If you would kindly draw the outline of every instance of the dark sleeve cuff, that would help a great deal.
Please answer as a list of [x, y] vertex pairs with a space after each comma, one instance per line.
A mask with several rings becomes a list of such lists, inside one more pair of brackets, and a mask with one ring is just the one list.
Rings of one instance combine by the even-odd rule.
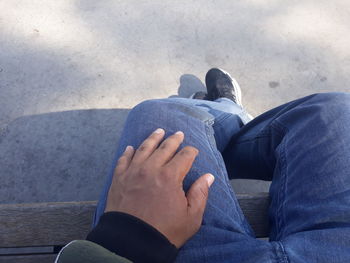
[[120, 256], [127, 258], [135, 263], [140, 262], [151, 262], [155, 263], [160, 262], [165, 263], [174, 262], [178, 251], [176, 247], [172, 244], [169, 241], [166, 237], [153, 227], [145, 222], [135, 217], [125, 213], [119, 212], [107, 212], [102, 215], [97, 226], [88, 234], [87, 239], [104, 247]]

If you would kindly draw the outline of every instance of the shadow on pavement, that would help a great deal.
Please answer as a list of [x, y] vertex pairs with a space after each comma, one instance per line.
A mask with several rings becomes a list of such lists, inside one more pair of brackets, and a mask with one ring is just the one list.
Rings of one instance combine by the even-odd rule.
[[97, 200], [111, 165], [112, 161], [126, 117], [129, 111], [128, 109], [94, 109], [90, 110], [80, 110], [59, 112], [30, 116], [20, 117], [11, 122], [0, 132], [0, 162], [1, 172], [0, 200], [4, 203], [27, 203], [34, 202], [67, 201]]

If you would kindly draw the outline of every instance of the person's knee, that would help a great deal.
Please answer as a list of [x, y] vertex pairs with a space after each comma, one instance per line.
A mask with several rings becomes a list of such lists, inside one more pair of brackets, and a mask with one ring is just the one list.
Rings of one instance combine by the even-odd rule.
[[148, 112], [153, 112], [161, 110], [163, 108], [164, 110], [164, 104], [162, 99], [151, 99], [143, 101], [142, 102], [138, 104], [131, 110], [130, 114], [133, 114], [141, 112], [143, 113]]
[[201, 110], [197, 107], [190, 104], [172, 99], [153, 99], [147, 100], [142, 102], [134, 107], [130, 113], [131, 114], [138, 114], [147, 112], [148, 113], [155, 113], [159, 112], [159, 115], [169, 118], [186, 117], [186, 118], [197, 119], [203, 122], [208, 122], [212, 121], [214, 117], [208, 112]]
[[142, 101], [142, 102], [138, 104], [130, 111], [129, 116], [134, 116], [148, 118], [166, 118], [172, 118], [173, 116], [177, 116], [183, 112], [182, 105], [173, 102], [173, 101], [166, 99], [150, 99], [148, 100]]
[[335, 119], [333, 118], [345, 117], [345, 115], [348, 120], [349, 119], [350, 107], [350, 93], [332, 92], [328, 92], [330, 93], [320, 93], [315, 96], [316, 102], [315, 100], [318, 109], [317, 113], [325, 118], [328, 116], [330, 118]]
[[326, 105], [329, 105], [334, 106], [338, 105], [342, 107], [350, 104], [350, 93], [336, 92], [329, 92], [327, 93], [320, 93], [316, 94], [317, 99], [322, 102]]

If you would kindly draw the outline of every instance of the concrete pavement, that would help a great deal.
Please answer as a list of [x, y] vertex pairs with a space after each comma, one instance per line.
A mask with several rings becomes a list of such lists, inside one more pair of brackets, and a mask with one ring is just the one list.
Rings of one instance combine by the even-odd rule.
[[[87, 200], [96, 200], [110, 165], [123, 123], [128, 110], [141, 101], [152, 98], [161, 98], [176, 95], [187, 96], [198, 89], [202, 89], [205, 74], [210, 67], [220, 67], [230, 72], [239, 82], [243, 90], [243, 103], [250, 113], [255, 116], [282, 103], [316, 92], [349, 91], [350, 69], [350, 2], [344, 0], [268, 1], [258, 0], [236, 1], [171, 1], [165, 0], [91, 1], [0, 0], [0, 174], [2, 182], [0, 186], [0, 200], [4, 203]], [[237, 181], [233, 183], [237, 192], [266, 191], [266, 183]]]

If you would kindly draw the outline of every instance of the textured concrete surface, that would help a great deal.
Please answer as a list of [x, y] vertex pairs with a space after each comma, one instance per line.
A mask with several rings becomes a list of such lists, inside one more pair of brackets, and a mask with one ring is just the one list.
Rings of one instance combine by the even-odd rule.
[[[92, 200], [97, 199], [112, 158], [126, 114], [131, 107], [146, 99], [167, 97], [176, 95], [187, 96], [193, 91], [203, 88], [203, 81], [206, 71], [213, 66], [221, 67], [232, 73], [243, 87], [243, 102], [251, 114], [255, 116], [277, 105], [312, 93], [334, 91], [349, 91], [350, 67], [350, 2], [345, 0], [266, 1], [260, 0], [232, 1], [170, 1], [166, 0], [144, 1], [137, 0], [119, 1], [66, 0], [58, 1], [28, 0], [0, 0], [0, 199], [3, 203], [49, 201]], [[267, 185], [262, 182], [233, 182], [237, 192], [264, 191]]]

